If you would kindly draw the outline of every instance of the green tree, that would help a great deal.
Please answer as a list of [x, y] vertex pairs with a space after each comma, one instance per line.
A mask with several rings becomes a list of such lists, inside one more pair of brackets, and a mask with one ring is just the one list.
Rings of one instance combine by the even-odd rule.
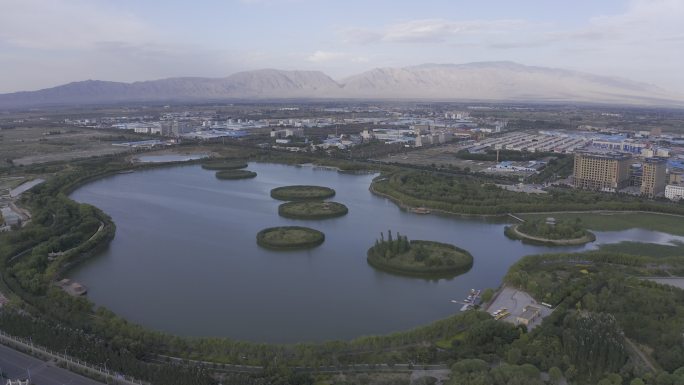
[[494, 290], [490, 288], [488, 288], [484, 290], [481, 297], [483, 303], [488, 303], [492, 298], [494, 294]]
[[550, 368], [548, 372], [550, 381], [554, 385], [559, 385], [563, 377], [563, 373], [562, 372], [559, 368], [554, 366]]

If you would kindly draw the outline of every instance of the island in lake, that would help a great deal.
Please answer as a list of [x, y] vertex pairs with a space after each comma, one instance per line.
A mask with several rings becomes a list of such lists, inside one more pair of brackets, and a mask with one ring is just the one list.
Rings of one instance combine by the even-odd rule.
[[333, 218], [343, 216], [348, 213], [348, 208], [343, 204], [337, 202], [323, 201], [296, 201], [281, 204], [278, 209], [279, 215], [287, 218], [296, 219], [322, 219]]
[[557, 246], [580, 245], [595, 241], [595, 235], [584, 227], [582, 221], [578, 218], [574, 220], [557, 220], [552, 217], [545, 218], [530, 219], [518, 224], [506, 227], [505, 231], [505, 235], [512, 239], [520, 240], [525, 243]]
[[335, 194], [335, 190], [329, 187], [306, 185], [293, 185], [291, 186], [285, 186], [272, 189], [270, 194], [272, 198], [285, 201], [321, 200], [327, 199], [333, 197]]
[[410, 241], [407, 237], [398, 233], [393, 237], [392, 232], [388, 231], [387, 239], [382, 232], [381, 237], [374, 246], [369, 249], [367, 255], [367, 261], [374, 268], [395, 274], [434, 277], [452, 277], [469, 271], [473, 264], [473, 257], [469, 252], [450, 244], [431, 241], [417, 240]]
[[233, 169], [227, 169], [225, 170], [221, 170], [216, 172], [215, 176], [219, 179], [226, 180], [243, 179], [247, 179], [256, 177], [258, 173], [251, 171], [247, 170]]
[[273, 227], [262, 230], [257, 234], [257, 244], [262, 247], [275, 250], [289, 250], [313, 248], [323, 243], [325, 239], [325, 235], [321, 232], [312, 228], [297, 226], [284, 226], [282, 227]]

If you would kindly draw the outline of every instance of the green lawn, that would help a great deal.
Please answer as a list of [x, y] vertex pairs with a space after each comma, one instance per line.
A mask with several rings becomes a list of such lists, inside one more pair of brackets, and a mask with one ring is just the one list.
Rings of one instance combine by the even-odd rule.
[[617, 253], [621, 253], [634, 255], [656, 257], [675, 257], [684, 256], [684, 243], [677, 243], [673, 245], [666, 245], [650, 243], [631, 242], [626, 241], [618, 243], [600, 245], [599, 247], [601, 251], [605, 251]]
[[579, 217], [583, 222], [584, 226], [591, 230], [600, 231], [617, 231], [635, 228], [639, 228], [684, 236], [684, 217], [652, 213], [547, 213], [543, 214], [516, 214], [523, 219], [553, 217], [559, 220], [573, 220]]
[[455, 341], [463, 341], [465, 337], [465, 332], [460, 332], [462, 333], [459, 333], [454, 336], [440, 340], [436, 342], [436, 346], [443, 349], [448, 349], [452, 348], [452, 343]]

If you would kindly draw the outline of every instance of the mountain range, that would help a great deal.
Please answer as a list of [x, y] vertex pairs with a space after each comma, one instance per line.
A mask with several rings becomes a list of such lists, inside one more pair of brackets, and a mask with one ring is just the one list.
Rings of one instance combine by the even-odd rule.
[[479, 62], [464, 64], [428, 64], [399, 68], [378, 68], [336, 81], [321, 71], [290, 71], [267, 69], [241, 72], [222, 78], [181, 77], [129, 83], [93, 80], [81, 81], [41, 90], [0, 94], [0, 108], [14, 108], [53, 105], [77, 105], [138, 102], [195, 101], [281, 99], [354, 99], [519, 102], [556, 102], [643, 105], [684, 106], [684, 96], [652, 85], [619, 78], [600, 76], [560, 69], [527, 66], [511, 62]]

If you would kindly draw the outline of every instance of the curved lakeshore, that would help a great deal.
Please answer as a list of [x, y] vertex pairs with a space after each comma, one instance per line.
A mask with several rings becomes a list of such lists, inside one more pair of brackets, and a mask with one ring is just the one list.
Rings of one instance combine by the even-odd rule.
[[334, 189], [328, 187], [311, 185], [293, 185], [289, 186], [284, 186], [275, 188], [271, 190], [270, 195], [273, 199], [287, 201], [325, 200], [324, 199], [332, 198], [336, 193]]
[[257, 234], [256, 239], [258, 245], [262, 247], [274, 250], [292, 250], [313, 248], [322, 244], [325, 240], [325, 235], [321, 232], [311, 228], [299, 226], [283, 226], [279, 227], [273, 227], [262, 230]]
[[[296, 342], [306, 340], [347, 339], [362, 335], [404, 330], [453, 314], [439, 299], [474, 288], [496, 287], [512, 262], [524, 255], [555, 252], [554, 249], [511, 242], [503, 236], [501, 222], [491, 223], [475, 216], [414, 215], [368, 191], [373, 175], [350, 175], [271, 163], [249, 163], [260, 176], [249, 183], [235, 183], [227, 191], [221, 181], [207, 177], [199, 164], [175, 167], [145, 167], [134, 173], [93, 173], [89, 183], [76, 191], [72, 198], [102, 208], [121, 228], [116, 238], [100, 257], [79, 266], [72, 278], [89, 286], [89, 299], [115, 312], [131, 322], [180, 335], [202, 336], [208, 335], [263, 342]], [[384, 274], [369, 268], [366, 258], [350, 259], [350, 255], [365, 256], [379, 229], [387, 228], [387, 223], [401, 223], [400, 231], [419, 238], [448, 243], [455, 242], [483, 262], [458, 278], [438, 285], [427, 285], [431, 281], [406, 278], [400, 273]], [[269, 197], [268, 190], [293, 180], [303, 185], [327, 185], [344, 197], [350, 213], [333, 221], [318, 221], [317, 228], [326, 234], [325, 242], [318, 247], [282, 258], [277, 251], [259, 247], [253, 236], [264, 227], [293, 225], [292, 220], [274, 214], [280, 204]], [[153, 283], [158, 289], [183, 299], [187, 312], [179, 316], [175, 307], [160, 307], [154, 314], [136, 304], [143, 300], [151, 303], [163, 301], [155, 291], [144, 291], [150, 284], [150, 276], [136, 270], [145, 254], [145, 262], [162, 267]], [[276, 288], [288, 287], [288, 292], [259, 290], [249, 293], [249, 301], [267, 304], [256, 313], [243, 299], [213, 295], [213, 291], [230, 292], [261, 284]], [[197, 319], [190, 314], [209, 311], [205, 306], [191, 299], [202, 296], [211, 301], [222, 301], [234, 311], [217, 313], [215, 323]], [[596, 234], [603, 243], [650, 238], [649, 231], [635, 230]], [[320, 323], [312, 325], [297, 318], [297, 314], [307, 314], [312, 306], [324, 312], [325, 325], [344, 320], [344, 327], [330, 328]], [[187, 274], [203, 277], [202, 283], [179, 290], [175, 270], [180, 268]], [[388, 282], [411, 295], [400, 304], [394, 303], [383, 288]], [[285, 302], [294, 311], [292, 316], [282, 317], [277, 326], [269, 321]], [[352, 300], [361, 296], [384, 305], [373, 309], [363, 308]], [[111, 271], [129, 275], [129, 285], [123, 289]], [[407, 303], [418, 309], [412, 316], [397, 318]], [[135, 219], [140, 215], [153, 219], [154, 227]], [[181, 235], [199, 231], [203, 237], [191, 240]], [[196, 256], [189, 262], [186, 250], [191, 245]], [[492, 263], [491, 259], [506, 254], [505, 263]], [[132, 206], [141, 208], [133, 213], [127, 208]], [[349, 280], [356, 282], [351, 289], [348, 284]], [[347, 306], [332, 305], [341, 301]], [[331, 300], [320, 303], [320, 297]], [[143, 233], [147, 237], [131, 236]]]
[[294, 202], [287, 202], [279, 205], [278, 210], [279, 215], [286, 218], [297, 219], [323, 219], [334, 218], [346, 215], [348, 212], [348, 208], [343, 204], [337, 202], [323, 201], [296, 201]]
[[[249, 163], [261, 177], [250, 183], [235, 183], [229, 191], [216, 178], [208, 178], [197, 161], [181, 164], [131, 165], [105, 162], [48, 180], [50, 190], [57, 186], [66, 193], [80, 186], [71, 198], [98, 206], [121, 227], [111, 246], [85, 264], [75, 263], [74, 279], [89, 286], [89, 299], [98, 305], [112, 310], [128, 321], [178, 335], [215, 335], [245, 340], [273, 342], [334, 339], [404, 330], [451, 315], [437, 299], [425, 303], [425, 298], [437, 298], [474, 287], [496, 287], [509, 264], [521, 256], [551, 251], [508, 241], [502, 235], [502, 226], [484, 223], [481, 219], [410, 214], [367, 191], [373, 176], [350, 176], [270, 163]], [[340, 307], [325, 307], [326, 322], [343, 319], [345, 326], [329, 330], [293, 319], [283, 319], [277, 326], [263, 322], [255, 335], [255, 316], [244, 310], [244, 301], [229, 299], [229, 307], [245, 314], [242, 320], [233, 312], [214, 324], [177, 314], [177, 309], [160, 308], [155, 315], [135, 306], [142, 296], [147, 303], [162, 303], [163, 299], [144, 289], [151, 284], [149, 276], [139, 276], [140, 255], [145, 255], [143, 262], [162, 267], [154, 281], [155, 288], [183, 299], [188, 315], [208, 311], [191, 300], [203, 295], [211, 301], [226, 300], [225, 296], [214, 298], [211, 293], [218, 288], [223, 292], [239, 291], [253, 283], [258, 285], [267, 265], [273, 269], [262, 278], [275, 287], [288, 287], [294, 297], [283, 298], [284, 293], [252, 293], [249, 300], [276, 311], [282, 301], [291, 306], [316, 287], [318, 296], [347, 303], [348, 297], [363, 295], [384, 306], [378, 309], [356, 309], [356, 304]], [[362, 269], [348, 255], [363, 255], [372, 239], [367, 227], [386, 228], [386, 223], [402, 223], [401, 229], [423, 239], [457, 243], [485, 262], [474, 266], [471, 272], [447, 283], [422, 287], [419, 280], [403, 280], [373, 271], [361, 257]], [[329, 237], [321, 247], [280, 259], [288, 265], [279, 265], [274, 252], [258, 247], [252, 237], [263, 227], [293, 223], [274, 214], [279, 202], [273, 202], [266, 193], [272, 188], [293, 181], [306, 184], [323, 184], [334, 188], [344, 197], [350, 211], [347, 217], [318, 224]], [[413, 294], [409, 302], [418, 310], [410, 317], [396, 318], [406, 304], [395, 305], [381, 289], [380, 279]], [[656, 235], [642, 230], [600, 229], [612, 233], [596, 233], [600, 244], [630, 240], [652, 241]], [[201, 276], [206, 285], [197, 284], [176, 293], [173, 288], [179, 280], [172, 270], [180, 268], [194, 276]], [[112, 272], [129, 276], [129, 287], [122, 289]], [[347, 285], [336, 286], [338, 277], [345, 282], [353, 279], [359, 291], [350, 291]], [[188, 264], [186, 251], [189, 243], [200, 252]], [[626, 221], [636, 228], [659, 220], [657, 213], [647, 222]], [[299, 288], [292, 290], [292, 280], [281, 281], [279, 276], [297, 277]], [[310, 302], [303, 301], [295, 312], [306, 315]], [[507, 255], [506, 263], [493, 264], [486, 259]], [[48, 199], [35, 192], [28, 193], [27, 200]], [[203, 238], [191, 240], [183, 236], [195, 232], [203, 234]], [[273, 315], [264, 310], [256, 319], [265, 320]], [[672, 214], [670, 228], [681, 223]], [[61, 194], [44, 194], [54, 200]], [[37, 214], [50, 209], [34, 208]], [[138, 172], [121, 174], [128, 169]], [[225, 247], [227, 238], [232, 246]], [[480, 242], [483, 236], [490, 241]]]

